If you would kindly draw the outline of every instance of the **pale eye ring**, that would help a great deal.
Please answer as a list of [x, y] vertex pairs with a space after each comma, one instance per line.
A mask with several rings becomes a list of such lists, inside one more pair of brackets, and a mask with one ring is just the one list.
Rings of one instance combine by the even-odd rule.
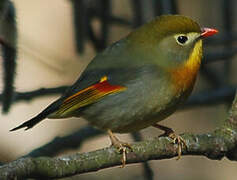
[[184, 35], [181, 35], [177, 37], [177, 41], [180, 45], [184, 45], [188, 40], [188, 37]]

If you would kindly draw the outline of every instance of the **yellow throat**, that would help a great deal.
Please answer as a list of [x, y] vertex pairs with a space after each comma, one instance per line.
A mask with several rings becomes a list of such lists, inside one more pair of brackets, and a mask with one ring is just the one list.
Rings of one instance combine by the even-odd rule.
[[174, 69], [170, 70], [172, 80], [175, 85], [175, 89], [177, 93], [179, 93], [188, 89], [192, 87], [195, 81], [198, 71], [200, 67], [202, 56], [202, 40], [198, 40], [200, 41], [197, 41], [189, 57], [182, 66], [179, 67]]

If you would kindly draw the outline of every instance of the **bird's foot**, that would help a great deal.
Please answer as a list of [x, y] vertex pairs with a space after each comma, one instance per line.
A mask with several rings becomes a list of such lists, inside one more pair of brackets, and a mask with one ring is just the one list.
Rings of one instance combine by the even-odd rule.
[[171, 133], [167, 136], [173, 140], [173, 143], [178, 145], [178, 147], [177, 151], [178, 155], [177, 159], [178, 161], [181, 157], [183, 147], [184, 148], [188, 149], [187, 148], [187, 146], [185, 141], [181, 136], [177, 135], [173, 132], [174, 133]]
[[114, 142], [116, 143], [112, 143], [112, 147], [113, 146], [118, 149], [118, 150], [122, 155], [122, 156], [121, 160], [122, 164], [121, 168], [125, 167], [126, 163], [126, 154], [128, 153], [128, 149], [130, 149], [132, 152], [132, 146], [131, 148], [130, 144], [119, 141]]
[[117, 150], [118, 148], [119, 153], [123, 154], [122, 155], [121, 161], [122, 163], [122, 168], [125, 167], [126, 163], [126, 155], [128, 152], [128, 148], [131, 152], [132, 150], [132, 148], [130, 144], [128, 143], [122, 142], [111, 132], [113, 131], [108, 130], [108, 133], [113, 147], [114, 146]]
[[178, 161], [181, 157], [183, 147], [184, 148], [188, 149], [187, 148], [187, 145], [184, 139], [180, 136], [175, 134], [173, 130], [172, 129], [165, 126], [159, 125], [160, 124], [157, 124], [153, 125], [153, 126], [162, 130], [165, 131], [162, 135], [158, 136], [161, 137], [168, 137], [173, 140], [173, 143], [178, 145], [178, 147], [177, 151], [178, 155], [177, 159]]

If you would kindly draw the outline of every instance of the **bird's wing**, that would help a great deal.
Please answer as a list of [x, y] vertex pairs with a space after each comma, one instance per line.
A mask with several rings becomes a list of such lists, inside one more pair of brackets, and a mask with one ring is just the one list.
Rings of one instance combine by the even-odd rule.
[[110, 94], [115, 93], [126, 90], [126, 87], [118, 85], [113, 85], [109, 83], [106, 76], [105, 76], [100, 79], [100, 81], [92, 85], [73, 94], [65, 99], [60, 106], [58, 110], [53, 113], [49, 115], [49, 118], [56, 118], [69, 117], [74, 115], [72, 114], [80, 108], [91, 104], [97, 101], [103, 97]]

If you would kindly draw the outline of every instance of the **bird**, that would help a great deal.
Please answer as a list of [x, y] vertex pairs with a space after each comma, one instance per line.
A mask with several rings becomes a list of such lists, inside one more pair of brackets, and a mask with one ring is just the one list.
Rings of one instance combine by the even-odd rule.
[[53, 119], [57, 119], [73, 117], [83, 118], [87, 120], [89, 124], [108, 133], [112, 146], [116, 147], [122, 155], [122, 165], [124, 168], [126, 161], [126, 152], [133, 149], [130, 144], [119, 140], [113, 133], [128, 133], [135, 132], [150, 126], [158, 128], [164, 131], [163, 135], [171, 138], [173, 142], [178, 144], [177, 148], [178, 160], [182, 152], [182, 148], [186, 146], [185, 141], [170, 128], [157, 123], [174, 113], [177, 108], [182, 105], [192, 92], [202, 59], [202, 42], [204, 38], [214, 35], [218, 32], [215, 28], [201, 28], [198, 23], [188, 17], [181, 15], [163, 15], [153, 19], [149, 22], [131, 32], [123, 38], [109, 46], [103, 51], [97, 54], [88, 65], [76, 82], [65, 91], [62, 96], [52, 103], [36, 116], [9, 131], [14, 131], [23, 128], [27, 130], [33, 127], [46, 118]]

